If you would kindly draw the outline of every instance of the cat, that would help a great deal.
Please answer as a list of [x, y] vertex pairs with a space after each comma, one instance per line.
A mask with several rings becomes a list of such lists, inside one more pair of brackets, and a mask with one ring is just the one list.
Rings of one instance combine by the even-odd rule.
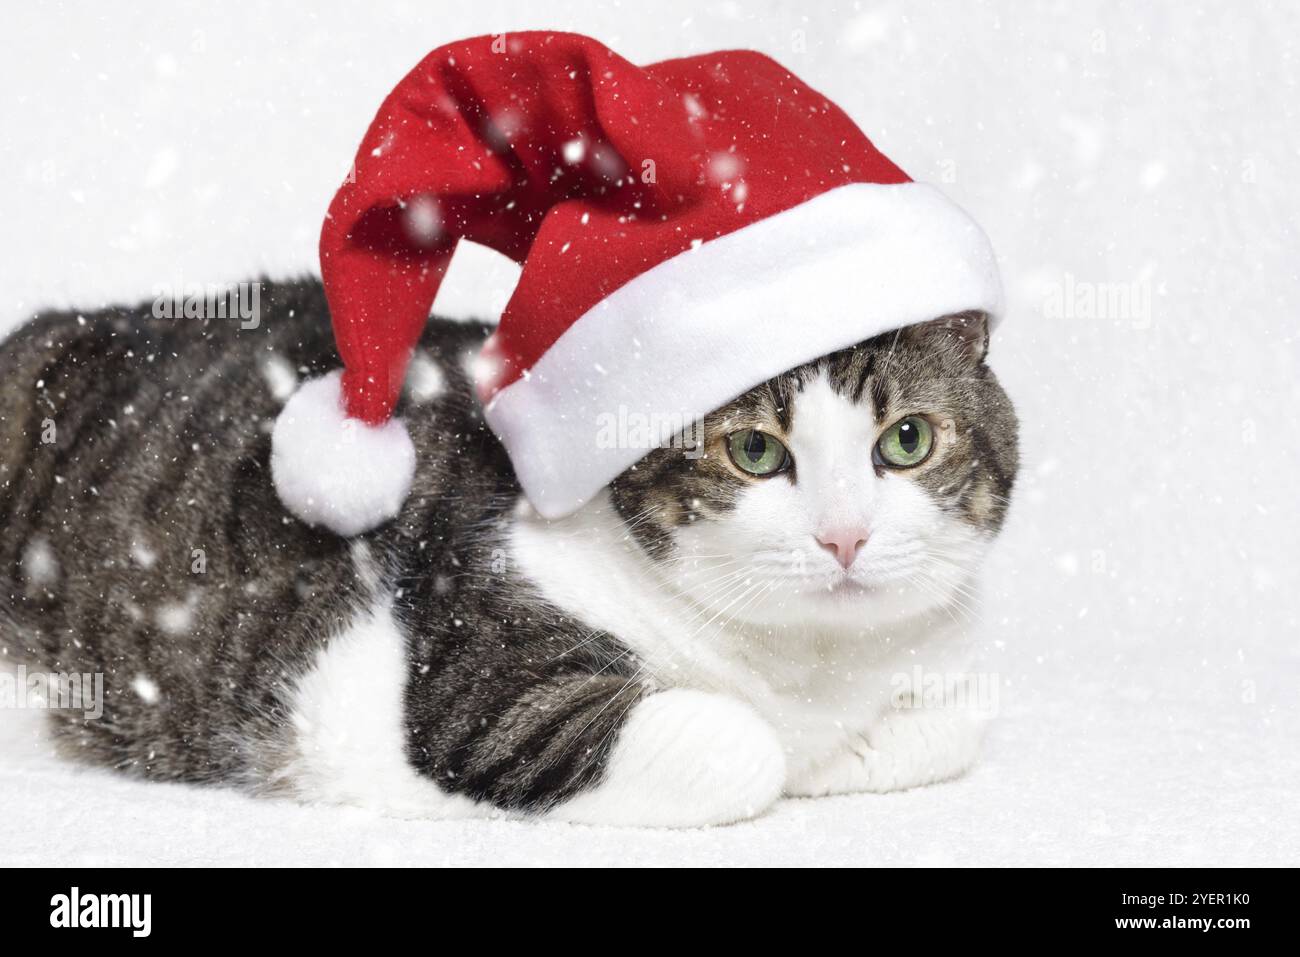
[[923, 702], [917, 676], [969, 674], [972, 610], [981, 560], [1003, 524], [1018, 467], [1016, 412], [985, 361], [989, 322], [980, 312], [937, 317], [799, 366], [705, 416], [698, 439], [654, 449], [573, 516], [546, 522], [526, 504], [502, 447], [484, 423], [472, 386], [472, 360], [490, 325], [430, 319], [400, 407], [419, 454], [414, 488], [398, 518], [350, 540], [291, 518], [269, 476], [270, 427], [294, 384], [337, 367], [322, 286], [310, 279], [261, 283], [261, 322], [153, 318], [150, 306], [42, 314], [0, 346], [0, 647], [5, 659], [53, 671], [104, 674], [103, 717], [54, 711], [55, 739], [66, 752], [143, 778], [224, 786], [311, 802], [356, 804], [408, 817], [515, 815], [597, 824], [684, 826], [722, 824], [762, 814], [780, 797], [904, 789], [960, 775], [975, 759], [986, 717], [976, 709]]

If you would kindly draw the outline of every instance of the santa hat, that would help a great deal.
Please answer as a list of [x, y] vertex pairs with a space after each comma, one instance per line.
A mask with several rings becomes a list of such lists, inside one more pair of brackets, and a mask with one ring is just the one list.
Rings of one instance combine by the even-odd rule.
[[450, 44], [429, 54], [386, 98], [363, 140], [351, 175], [330, 206], [321, 237], [322, 272], [343, 373], [308, 384], [289, 401], [274, 430], [272, 463], [276, 487], [288, 508], [307, 521], [353, 535], [395, 516], [409, 490], [416, 456], [402, 424], [392, 418], [410, 358], [458, 240], [494, 247], [523, 266], [516, 290], [482, 352], [477, 384], [487, 421], [505, 446], [527, 499], [546, 518], [569, 514], [683, 425], [791, 367], [903, 325], [965, 310], [999, 311], [1000, 288], [994, 255], [984, 233], [960, 208], [932, 187], [915, 182], [876, 149], [844, 112], [766, 55], [732, 50], [636, 67], [591, 38], [539, 32], [483, 37]]

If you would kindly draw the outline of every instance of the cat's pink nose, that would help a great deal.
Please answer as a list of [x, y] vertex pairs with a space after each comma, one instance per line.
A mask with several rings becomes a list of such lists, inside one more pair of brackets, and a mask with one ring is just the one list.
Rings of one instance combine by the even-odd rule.
[[866, 544], [870, 533], [862, 527], [841, 527], [817, 533], [815, 537], [823, 548], [833, 553], [840, 564], [846, 570], [851, 566], [862, 546]]

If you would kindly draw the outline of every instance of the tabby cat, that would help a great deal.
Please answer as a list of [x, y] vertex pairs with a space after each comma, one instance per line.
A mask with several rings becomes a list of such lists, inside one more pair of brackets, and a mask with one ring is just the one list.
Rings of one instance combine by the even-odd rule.
[[467, 369], [489, 326], [431, 319], [400, 407], [419, 454], [415, 486], [398, 519], [350, 541], [300, 523], [281, 506], [269, 476], [270, 428], [294, 383], [337, 366], [322, 287], [312, 280], [261, 285], [262, 320], [255, 329], [228, 319], [154, 319], [150, 306], [37, 316], [0, 347], [0, 648], [5, 660], [55, 672], [104, 674], [103, 717], [55, 711], [58, 741], [71, 753], [144, 778], [229, 786], [306, 801], [368, 805], [405, 816], [528, 814], [575, 822], [683, 826], [729, 822], [761, 813], [781, 796], [902, 789], [959, 775], [974, 760], [984, 721], [978, 710], [921, 701], [918, 675], [967, 675], [972, 602], [981, 560], [1003, 522], [1017, 467], [1017, 423], [1011, 404], [985, 362], [987, 322], [978, 312], [936, 318], [800, 366], [746, 393], [704, 419], [701, 449], [684, 442], [653, 450], [572, 517], [543, 521], [524, 502], [506, 454], [482, 419]]

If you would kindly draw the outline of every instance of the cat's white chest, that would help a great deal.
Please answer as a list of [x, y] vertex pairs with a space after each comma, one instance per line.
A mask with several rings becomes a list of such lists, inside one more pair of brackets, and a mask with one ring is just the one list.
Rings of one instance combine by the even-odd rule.
[[547, 523], [524, 516], [512, 528], [510, 552], [519, 572], [550, 602], [589, 627], [607, 632], [629, 647], [637, 657], [641, 676], [657, 688], [686, 688], [724, 694], [750, 704], [778, 734], [784, 746], [791, 776], [796, 776], [861, 735], [902, 694], [915, 670], [958, 670], [965, 665], [964, 635], [949, 621], [934, 617], [907, 625], [866, 627], [854, 634], [832, 635], [794, 627], [764, 630], [739, 625], [726, 614], [700, 610], [654, 580], [645, 557], [603, 511], [592, 511], [561, 523]]

